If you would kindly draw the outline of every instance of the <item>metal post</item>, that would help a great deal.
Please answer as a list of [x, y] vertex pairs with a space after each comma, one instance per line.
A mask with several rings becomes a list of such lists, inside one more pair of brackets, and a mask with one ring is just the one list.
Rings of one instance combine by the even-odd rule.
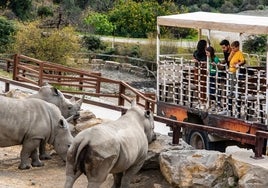
[[[209, 67], [210, 61], [209, 63], [209, 58], [207, 58], [207, 62], [206, 71], [207, 75], [206, 82], [206, 98], [207, 98], [206, 102], [207, 100], [206, 105], [206, 109], [210, 108], [209, 107], [210, 99], [210, 91], [209, 93], [210, 89], [210, 78]], [[208, 32], [207, 36], [208, 42], [207, 46], [211, 45], [210, 44], [210, 38], [211, 30], [208, 30]]]
[[157, 32], [156, 45], [157, 43], [156, 48], [156, 54], [157, 66], [156, 64], [157, 68], [157, 84], [156, 89], [157, 87], [156, 93], [157, 91], [156, 97], [157, 95], [157, 101], [159, 101], [159, 95], [160, 97], [159, 92], [159, 83], [160, 85], [159, 80], [159, 70], [158, 70], [160, 62], [160, 56], [159, 58], [160, 54], [160, 27], [157, 23]]
[[265, 124], [268, 125], [268, 36], [265, 38], [267, 38], [266, 43], [266, 103], [265, 118]]

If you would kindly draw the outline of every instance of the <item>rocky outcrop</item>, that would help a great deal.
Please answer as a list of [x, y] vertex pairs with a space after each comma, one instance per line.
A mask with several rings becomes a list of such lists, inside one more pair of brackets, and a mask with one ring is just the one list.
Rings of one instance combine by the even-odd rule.
[[241, 187], [245, 188], [254, 187], [268, 187], [268, 181], [267, 177], [268, 171], [268, 159], [266, 155], [263, 159], [258, 160], [251, 158], [255, 154], [250, 150], [242, 149], [235, 146], [228, 147], [225, 153], [215, 151], [199, 150], [194, 149], [182, 140], [180, 140], [180, 145], [176, 146], [170, 144], [172, 139], [168, 136], [158, 135], [157, 140], [150, 145], [147, 160], [141, 170], [155, 169], [159, 169], [167, 182], [174, 187], [212, 187], [216, 188], [229, 187]]

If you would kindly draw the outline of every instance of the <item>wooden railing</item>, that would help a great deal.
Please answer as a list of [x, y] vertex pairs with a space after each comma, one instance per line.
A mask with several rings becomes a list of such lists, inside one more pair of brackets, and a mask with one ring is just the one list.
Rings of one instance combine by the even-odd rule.
[[[10, 70], [10, 67], [13, 67], [13, 80], [0, 77], [0, 81], [5, 82], [5, 91], [9, 90], [11, 84], [34, 90], [38, 90], [39, 86], [46, 82], [60, 86], [66, 86], [70, 88], [76, 88], [76, 90], [63, 90], [61, 87], [61, 91], [69, 98], [72, 96], [69, 94], [85, 94], [86, 96], [90, 96], [110, 98], [114, 98], [118, 100], [118, 104], [113, 105], [91, 100], [86, 98], [83, 102], [123, 112], [127, 109], [124, 108], [125, 102], [130, 102], [133, 98], [136, 99], [137, 104], [147, 109], [155, 110], [155, 97], [153, 93], [148, 95], [140, 92], [126, 83], [121, 81], [117, 81], [101, 77], [101, 73], [88, 72], [57, 65], [47, 62], [45, 62], [22, 55], [14, 55], [14, 62], [9, 58], [7, 70]], [[224, 133], [232, 136], [241, 138], [252, 139], [253, 143], [255, 147], [254, 151], [256, 159], [262, 158], [262, 152], [264, 147], [263, 143], [264, 139], [268, 139], [268, 133], [263, 131], [257, 131], [256, 134], [247, 134], [235, 131], [213, 127], [179, 121], [157, 116], [155, 116], [155, 120], [172, 126], [173, 132], [173, 144], [178, 144], [181, 136], [180, 128], [187, 127], [191, 127], [192, 129], [201, 130], [213, 133]], [[117, 85], [117, 90], [114, 92], [106, 93], [102, 92], [102, 84], [106, 83]]]
[[[94, 97], [114, 99], [117, 99], [117, 105], [122, 106], [126, 105], [126, 101], [130, 103], [134, 98], [137, 104], [147, 109], [155, 110], [155, 94], [148, 94], [142, 93], [136, 89], [132, 87], [127, 83], [123, 81], [119, 81], [102, 77], [101, 73], [97, 72], [83, 71], [83, 70], [71, 68], [64, 66], [36, 59], [24, 55], [16, 54], [15, 53], [13, 62], [9, 62], [7, 69], [8, 71], [12, 65], [13, 69], [13, 80], [22, 82], [26, 82], [34, 85], [41, 86], [46, 83], [48, 83], [57, 87], [60, 87], [60, 90], [64, 93], [76, 94]], [[111, 90], [107, 90], [104, 85], [108, 84]]]

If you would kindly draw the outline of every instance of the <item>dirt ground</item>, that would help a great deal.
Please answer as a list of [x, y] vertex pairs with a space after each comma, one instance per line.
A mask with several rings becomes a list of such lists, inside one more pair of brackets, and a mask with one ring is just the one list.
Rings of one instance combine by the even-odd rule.
[[[14, 146], [12, 147], [0, 148], [0, 188], [27, 188], [31, 187], [36, 188], [59, 188], [64, 187], [65, 177], [65, 163], [60, 159], [58, 155], [53, 152], [55, 150], [51, 150], [52, 155], [52, 159], [44, 161], [45, 166], [41, 167], [34, 167], [28, 170], [19, 170], [18, 167], [20, 160], [19, 155], [21, 146]], [[169, 184], [166, 182], [161, 174], [158, 170], [149, 170], [138, 174], [134, 177], [130, 188], [138, 187], [157, 188], [170, 188]], [[74, 188], [83, 188], [87, 186], [87, 180], [85, 176], [81, 175], [75, 183]], [[112, 176], [108, 176], [106, 181], [101, 188], [106, 188], [111, 187], [112, 183]]]
[[[0, 148], [0, 188], [27, 188], [31, 187], [36, 188], [63, 188], [65, 180], [65, 163], [61, 160], [57, 154], [52, 155], [52, 159], [44, 161], [45, 166], [41, 167], [34, 167], [28, 170], [19, 170], [18, 167], [20, 160], [19, 153], [20, 155], [21, 146], [14, 146], [12, 147]], [[170, 188], [171, 186], [167, 183], [162, 175], [159, 170], [149, 170], [138, 174], [133, 178], [133, 182], [131, 184], [131, 188], [147, 187], [148, 188]], [[106, 70], [102, 70], [102, 74], [108, 77], [114, 76], [114, 78], [120, 79], [124, 78], [127, 82], [148, 80], [148, 78], [141, 78], [137, 76], [131, 74], [115, 72]], [[74, 188], [82, 188], [87, 187], [87, 180], [85, 176], [81, 175], [75, 183]], [[107, 188], [111, 187], [113, 179], [112, 176], [108, 176], [106, 181], [101, 188]]]

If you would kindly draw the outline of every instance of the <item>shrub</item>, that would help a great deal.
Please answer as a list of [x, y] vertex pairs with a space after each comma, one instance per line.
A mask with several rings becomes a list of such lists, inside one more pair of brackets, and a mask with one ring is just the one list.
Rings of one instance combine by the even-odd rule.
[[47, 6], [40, 6], [42, 7], [38, 7], [37, 14], [39, 16], [42, 18], [44, 17], [53, 16], [53, 12], [51, 8]]
[[38, 27], [38, 22], [32, 22], [25, 25], [21, 25], [20, 30], [15, 36], [15, 42], [13, 46], [13, 51], [16, 53], [20, 53], [32, 57], [42, 60], [62, 64], [66, 64], [67, 58], [78, 52], [80, 48], [79, 38], [76, 34], [73, 28], [69, 27], [66, 27], [62, 29], [56, 29], [47, 31], [43, 30]]
[[103, 43], [101, 41], [99, 37], [95, 36], [91, 36], [93, 35], [89, 36], [83, 36], [83, 48], [84, 46], [87, 50], [91, 51], [95, 51], [99, 49], [103, 50], [105, 47]]
[[265, 35], [261, 35], [257, 36], [256, 35], [252, 35], [250, 36], [249, 36], [247, 40], [244, 41], [243, 46], [243, 51], [251, 54], [256, 53], [258, 54], [263, 53], [266, 51], [266, 40], [267, 40]]
[[0, 17], [0, 53], [2, 53], [6, 51], [8, 45], [10, 45], [13, 41], [13, 36], [15, 33], [15, 28], [14, 24], [10, 21], [9, 21], [5, 18], [4, 17]]

